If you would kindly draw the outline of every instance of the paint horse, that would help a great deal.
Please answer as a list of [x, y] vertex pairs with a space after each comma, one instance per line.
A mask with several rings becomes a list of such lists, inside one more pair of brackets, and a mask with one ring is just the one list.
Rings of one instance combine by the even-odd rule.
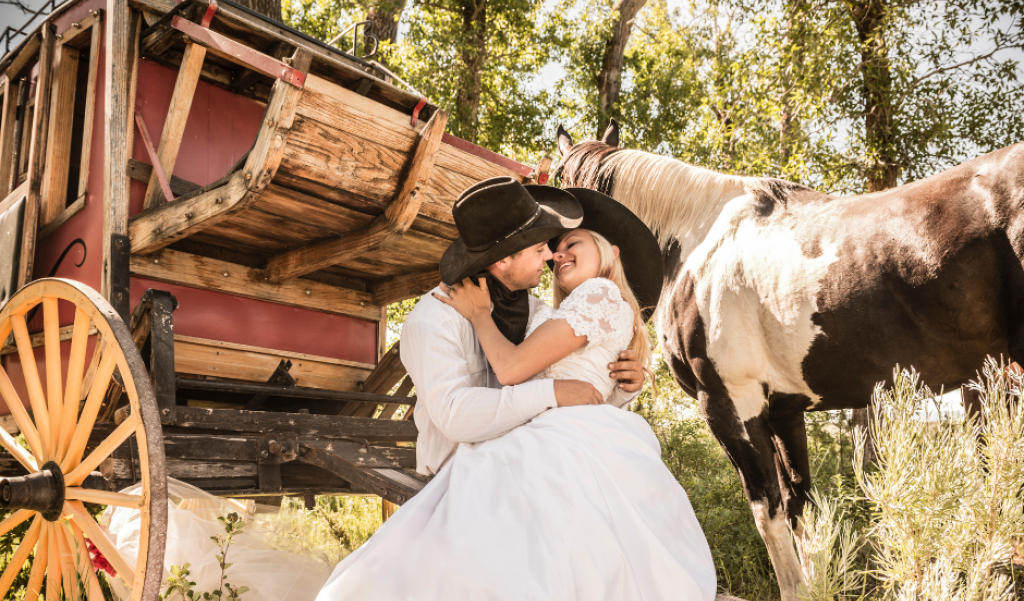
[[654, 320], [667, 360], [679, 386], [698, 399], [702, 416], [738, 471], [758, 527], [770, 553], [784, 600], [793, 600], [803, 577], [792, 534], [800, 542], [802, 513], [811, 486], [803, 412], [866, 407], [877, 382], [888, 381], [895, 365], [914, 366], [929, 386], [957, 387], [972, 378], [988, 354], [1024, 360], [1024, 143], [980, 157], [934, 176], [887, 191], [839, 198], [782, 180], [725, 175], [654, 154], [618, 148], [618, 125], [613, 121], [601, 140], [575, 144], [562, 127], [558, 132], [561, 185], [593, 188], [608, 194], [635, 212], [658, 235], [665, 261], [665, 288]]

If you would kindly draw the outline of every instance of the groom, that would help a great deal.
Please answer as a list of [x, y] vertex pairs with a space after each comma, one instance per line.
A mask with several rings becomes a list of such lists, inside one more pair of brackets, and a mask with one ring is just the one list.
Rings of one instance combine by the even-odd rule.
[[[603, 403], [604, 399], [591, 384], [577, 380], [536, 380], [501, 388], [487, 361], [469, 321], [427, 293], [409, 315], [402, 330], [401, 359], [416, 387], [417, 401], [414, 417], [418, 430], [417, 471], [428, 476], [438, 473], [460, 444], [480, 442], [501, 436], [550, 408]], [[530, 316], [544, 304], [527, 292], [539, 284], [544, 265], [552, 258], [547, 242], [580, 225], [584, 210], [570, 192], [548, 186], [524, 185], [509, 176], [483, 180], [464, 191], [453, 206], [453, 217], [460, 236], [445, 252], [439, 265], [443, 283], [431, 292], [446, 293], [448, 286], [474, 274], [487, 279], [493, 307], [492, 315], [501, 333], [518, 345], [524, 338]], [[632, 351], [622, 351], [617, 362], [609, 364], [611, 376], [621, 382], [608, 402], [621, 406], [632, 400], [643, 386], [643, 370]]]

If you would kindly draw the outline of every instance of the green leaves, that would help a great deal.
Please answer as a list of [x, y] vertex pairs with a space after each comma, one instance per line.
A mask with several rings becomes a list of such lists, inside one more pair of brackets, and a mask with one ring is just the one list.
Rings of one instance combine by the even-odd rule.
[[186, 563], [180, 567], [172, 565], [169, 569], [171, 575], [166, 582], [164, 591], [160, 596], [161, 601], [168, 601], [173, 598], [177, 599], [176, 594], [186, 601], [237, 601], [249, 588], [245, 586], [235, 587], [226, 582], [226, 572], [233, 564], [226, 561], [227, 554], [235, 536], [243, 532], [245, 525], [244, 521], [237, 513], [233, 512], [225, 516], [218, 516], [218, 520], [224, 528], [226, 534], [218, 534], [209, 538], [217, 544], [220, 551], [215, 557], [221, 570], [220, 581], [220, 586], [217, 590], [200, 593], [193, 590], [197, 582], [188, 580], [190, 564]]

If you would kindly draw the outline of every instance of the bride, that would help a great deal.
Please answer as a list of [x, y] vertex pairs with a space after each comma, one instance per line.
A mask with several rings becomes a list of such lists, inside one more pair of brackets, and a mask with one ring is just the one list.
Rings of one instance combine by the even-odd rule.
[[[707, 543], [686, 494], [662, 462], [659, 443], [648, 424], [636, 414], [609, 404], [551, 408], [499, 437], [476, 443], [463, 443], [420, 493], [403, 506], [367, 543], [339, 564], [318, 597], [318, 601], [365, 600], [611, 600], [713, 600], [716, 590], [715, 570]], [[571, 190], [584, 204], [583, 224], [552, 242], [554, 247], [555, 305], [533, 313], [523, 342], [514, 345], [496, 328], [486, 282], [466, 280], [450, 288], [449, 296], [433, 295], [469, 320], [496, 376], [504, 386], [545, 378], [582, 380], [593, 385], [608, 400], [616, 386], [606, 370], [621, 349], [632, 348], [643, 361], [650, 356], [649, 339], [635, 290], [661, 286], [660, 271], [643, 267], [662, 258], [637, 249], [658, 248], [644, 240], [618, 239], [624, 230], [654, 237], [641, 223], [623, 227], [623, 220], [637, 219], [609, 197], [587, 190]]]

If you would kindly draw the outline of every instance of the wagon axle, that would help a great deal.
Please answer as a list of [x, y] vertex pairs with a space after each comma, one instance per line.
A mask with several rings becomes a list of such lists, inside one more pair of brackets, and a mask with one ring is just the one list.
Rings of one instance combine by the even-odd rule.
[[65, 501], [65, 487], [64, 476], [57, 462], [49, 461], [42, 466], [40, 471], [26, 476], [0, 479], [0, 507], [9, 510], [25, 509], [39, 512], [47, 520], [53, 522], [59, 518]]

